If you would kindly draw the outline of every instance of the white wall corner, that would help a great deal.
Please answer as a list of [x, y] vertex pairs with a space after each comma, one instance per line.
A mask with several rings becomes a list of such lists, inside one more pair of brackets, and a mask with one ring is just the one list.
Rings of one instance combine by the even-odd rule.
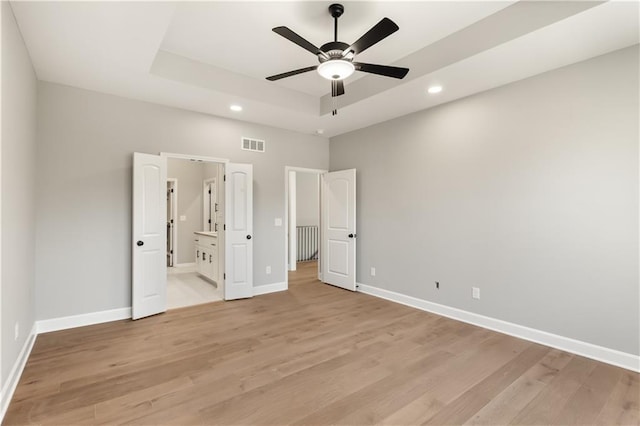
[[85, 326], [131, 318], [131, 307], [127, 307], [125, 308], [121, 308], [84, 314], [38, 321], [36, 322], [38, 334], [68, 329]]
[[11, 370], [2, 387], [0, 395], [0, 423], [3, 420], [9, 405], [25, 367], [35, 342], [37, 334], [37, 325], [35, 322]]
[[623, 368], [636, 372], [640, 372], [640, 356], [635, 355], [581, 341], [539, 330], [455, 308], [387, 290], [364, 284], [358, 283], [358, 291], [370, 295], [450, 318], [523, 339], [589, 358]]
[[253, 295], [255, 296], [267, 294], [277, 292], [284, 291], [288, 290], [286, 282], [281, 282], [275, 283], [265, 285], [255, 286], [253, 290]]

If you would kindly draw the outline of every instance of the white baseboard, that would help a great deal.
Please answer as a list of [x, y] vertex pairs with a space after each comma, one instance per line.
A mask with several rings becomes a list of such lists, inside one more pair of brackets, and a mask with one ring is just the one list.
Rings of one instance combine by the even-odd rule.
[[283, 291], [287, 290], [287, 282], [280, 282], [278, 283], [268, 284], [254, 287], [254, 296]]
[[128, 307], [77, 315], [37, 321], [37, 334], [79, 327], [107, 322], [131, 318], [131, 308]]
[[37, 326], [35, 322], [30, 333], [25, 342], [20, 353], [11, 370], [0, 393], [0, 423], [3, 420], [18, 383], [23, 372], [32, 349], [37, 335]]
[[196, 263], [194, 262], [190, 262], [192, 263], [184, 263], [176, 264], [172, 267], [175, 268], [194, 268], [196, 267]]
[[493, 318], [416, 298], [391, 291], [359, 283], [360, 292], [433, 313], [523, 339], [555, 348], [620, 367], [640, 373], [640, 356], [635, 355], [581, 341]]

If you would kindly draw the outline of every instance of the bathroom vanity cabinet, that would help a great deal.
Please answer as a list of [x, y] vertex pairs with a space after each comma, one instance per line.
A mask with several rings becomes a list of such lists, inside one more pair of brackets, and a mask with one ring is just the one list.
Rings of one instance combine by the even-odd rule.
[[214, 232], [195, 232], [196, 269], [199, 274], [214, 282], [218, 282], [218, 239]]

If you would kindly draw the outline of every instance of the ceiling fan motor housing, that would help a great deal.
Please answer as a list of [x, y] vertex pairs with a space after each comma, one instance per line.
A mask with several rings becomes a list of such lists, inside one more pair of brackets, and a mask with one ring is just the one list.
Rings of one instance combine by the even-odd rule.
[[343, 42], [336, 41], [332, 41], [324, 44], [319, 48], [329, 56], [329, 59], [321, 55], [318, 55], [318, 58], [321, 63], [325, 62], [329, 60], [339, 58], [343, 59], [343, 52], [351, 46]]

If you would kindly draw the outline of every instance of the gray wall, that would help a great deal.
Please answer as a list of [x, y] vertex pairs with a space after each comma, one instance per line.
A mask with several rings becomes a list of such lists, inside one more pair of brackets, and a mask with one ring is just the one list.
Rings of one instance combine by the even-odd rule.
[[[284, 165], [314, 168], [328, 168], [329, 156], [327, 139], [239, 121], [231, 120], [40, 81], [38, 88], [38, 151], [37, 166], [39, 182], [37, 196], [36, 311], [38, 320], [131, 306], [131, 184], [133, 151], [155, 153], [162, 151], [226, 158], [238, 163], [253, 163], [254, 169], [254, 282], [256, 286], [285, 281], [284, 227], [274, 227], [274, 217], [284, 218]], [[268, 145], [265, 154], [240, 150], [241, 136], [265, 139]], [[272, 275], [265, 275], [266, 265], [272, 266]]]
[[318, 175], [310, 173], [296, 172], [296, 214], [297, 226], [319, 226], [319, 190]]
[[[35, 168], [37, 83], [35, 73], [8, 1], [2, 1], [2, 119], [1, 196], [1, 279], [0, 283], [1, 317], [1, 384], [4, 384], [34, 324], [34, 289], [35, 277], [33, 268], [35, 253]], [[14, 324], [19, 323], [19, 338], [14, 341]]]
[[203, 168], [203, 180], [209, 179], [212, 178], [216, 178], [218, 173], [218, 163], [205, 162], [201, 163]]
[[[195, 262], [195, 238], [194, 231], [202, 231], [203, 224], [202, 220], [203, 210], [202, 198], [204, 171], [203, 164], [187, 160], [170, 158], [168, 161], [168, 178], [176, 178], [178, 181], [178, 204], [176, 221], [178, 234], [177, 240], [178, 246], [177, 264]], [[187, 216], [185, 221], [180, 221], [180, 216]]]
[[[357, 168], [358, 224], [357, 278], [358, 282], [634, 354], [639, 352], [638, 151], [638, 46], [632, 47], [434, 108], [330, 139], [331, 170]], [[481, 287], [481, 300], [473, 300], [471, 286]], [[375, 278], [369, 275], [370, 266], [378, 269]], [[440, 291], [435, 289], [435, 280], [441, 283]]]

